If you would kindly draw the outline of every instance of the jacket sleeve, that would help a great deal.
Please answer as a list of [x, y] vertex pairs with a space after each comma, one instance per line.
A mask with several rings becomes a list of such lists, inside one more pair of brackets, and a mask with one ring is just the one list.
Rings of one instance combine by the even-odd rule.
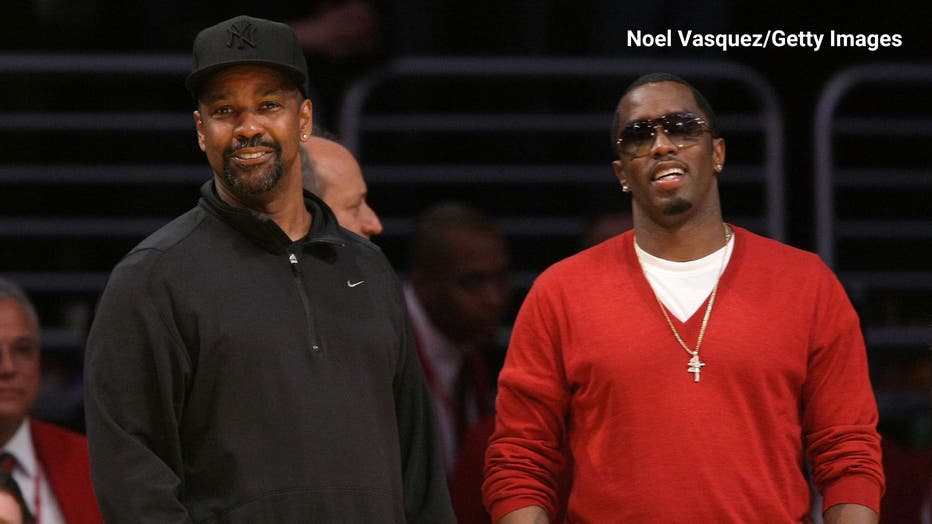
[[430, 395], [417, 354], [413, 332], [409, 321], [400, 287], [397, 286], [397, 310], [401, 312], [398, 323], [402, 331], [402, 340], [394, 385], [396, 413], [401, 451], [404, 497], [406, 521], [410, 524], [456, 523], [449, 495], [433, 407]]
[[183, 491], [179, 422], [182, 411], [186, 379], [190, 374], [190, 364], [179, 337], [170, 320], [173, 316], [166, 290], [151, 276], [150, 265], [157, 254], [151, 251], [132, 252], [115, 269], [101, 298], [87, 344], [85, 369], [86, 377], [86, 420], [93, 484], [106, 522], [165, 523], [186, 523], [192, 521], [180, 499]]
[[816, 300], [810, 346], [809, 368], [803, 392], [803, 420], [808, 458], [812, 467], [814, 483], [823, 496], [823, 507], [827, 509], [835, 504], [852, 503], [868, 506], [879, 513], [879, 504], [885, 484], [881, 461], [880, 437], [876, 430], [878, 412], [870, 381], [865, 347], [857, 315], [836, 277], [825, 267]]
[[542, 283], [548, 278], [545, 272], [531, 289], [517, 316], [503, 368], [499, 376], [495, 431], [492, 436], [486, 454], [483, 500], [494, 522], [511, 511], [533, 505], [543, 507], [552, 519], [557, 512], [558, 486], [566, 461], [561, 444], [564, 438], [569, 396], [563, 364], [560, 332], [561, 316], [557, 312], [554, 296]]

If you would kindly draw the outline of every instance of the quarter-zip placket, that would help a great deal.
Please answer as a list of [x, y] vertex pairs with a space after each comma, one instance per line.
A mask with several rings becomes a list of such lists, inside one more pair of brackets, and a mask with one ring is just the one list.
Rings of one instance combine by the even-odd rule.
[[305, 311], [305, 324], [307, 331], [307, 338], [310, 342], [311, 350], [318, 353], [321, 350], [319, 341], [317, 341], [311, 312], [310, 301], [305, 288], [302, 274], [298, 258], [294, 252], [289, 252], [289, 262], [292, 270], [292, 274]]

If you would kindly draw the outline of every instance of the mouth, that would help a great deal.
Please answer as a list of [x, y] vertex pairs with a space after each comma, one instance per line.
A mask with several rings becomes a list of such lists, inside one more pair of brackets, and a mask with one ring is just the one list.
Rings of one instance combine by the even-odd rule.
[[652, 185], [661, 189], [672, 189], [678, 187], [687, 174], [687, 170], [682, 165], [667, 165], [665, 166], [660, 166], [652, 175], [650, 180]]
[[244, 166], [251, 166], [260, 164], [272, 157], [272, 151], [266, 150], [257, 150], [252, 149], [248, 150], [239, 150], [229, 156], [231, 159], [238, 164]]
[[679, 166], [673, 166], [671, 167], [667, 167], [657, 170], [652, 176], [651, 181], [654, 182], [671, 178], [684, 176], [686, 174], [686, 170]]
[[258, 158], [264, 154], [265, 153], [259, 152], [255, 152], [257, 153], [243, 153], [235, 156], [239, 157], [237, 158], [246, 159], [251, 159]]
[[281, 146], [276, 142], [261, 135], [257, 135], [248, 139], [238, 140], [234, 140], [234, 143], [224, 151], [224, 156], [227, 162], [246, 169], [255, 167], [275, 158], [281, 151]]

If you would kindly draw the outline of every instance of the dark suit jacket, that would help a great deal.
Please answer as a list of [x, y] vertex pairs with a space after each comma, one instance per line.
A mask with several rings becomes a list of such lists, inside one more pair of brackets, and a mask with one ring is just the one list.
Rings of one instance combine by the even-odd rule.
[[30, 425], [34, 448], [64, 517], [69, 524], [88, 524], [103, 523], [91, 482], [87, 441], [83, 436], [48, 423], [30, 419]]

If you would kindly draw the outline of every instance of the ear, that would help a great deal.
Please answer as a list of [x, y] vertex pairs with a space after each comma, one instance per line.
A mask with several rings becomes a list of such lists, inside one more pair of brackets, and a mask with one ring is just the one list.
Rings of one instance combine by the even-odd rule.
[[196, 125], [197, 135], [199, 148], [203, 151], [201, 152], [206, 152], [206, 140], [204, 132], [204, 124], [199, 111], [194, 111], [193, 114]]
[[305, 136], [309, 137], [312, 133], [313, 111], [310, 99], [305, 99], [301, 104], [299, 111], [300, 127], [299, 132], [299, 136], [302, 142], [306, 141]]
[[713, 147], [713, 164], [721, 165], [724, 166], [725, 164], [725, 151], [726, 153], [725, 140], [722, 138], [715, 138], [712, 145]]
[[612, 162], [613, 171], [615, 171], [616, 177], [621, 185], [626, 185], [627, 181], [624, 172], [624, 163], [620, 160], [616, 160]]

